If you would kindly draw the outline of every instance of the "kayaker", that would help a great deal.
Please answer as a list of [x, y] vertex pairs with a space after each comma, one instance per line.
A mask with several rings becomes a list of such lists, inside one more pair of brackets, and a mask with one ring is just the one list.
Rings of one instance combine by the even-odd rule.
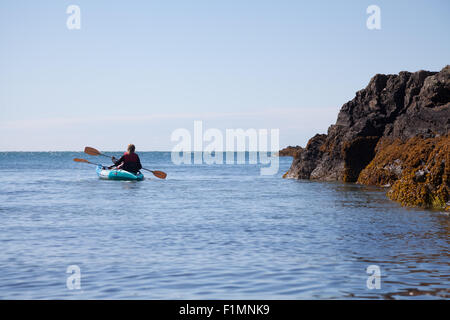
[[116, 169], [120, 169], [136, 174], [142, 167], [139, 156], [135, 153], [135, 147], [133, 144], [129, 144], [127, 148], [127, 150], [121, 158], [117, 160], [115, 157], [112, 157], [112, 162], [113, 160], [114, 165], [109, 167], [109, 170], [116, 166]]

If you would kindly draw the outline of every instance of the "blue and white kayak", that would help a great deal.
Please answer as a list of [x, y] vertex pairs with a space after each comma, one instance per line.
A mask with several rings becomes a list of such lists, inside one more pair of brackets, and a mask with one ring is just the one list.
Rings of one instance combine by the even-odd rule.
[[99, 165], [96, 170], [97, 173], [100, 179], [113, 180], [118, 180], [137, 181], [141, 181], [144, 179], [144, 175], [140, 172], [139, 171], [136, 175], [130, 172], [121, 169], [117, 170], [115, 169], [109, 170], [111, 169], [105, 169], [103, 166]]

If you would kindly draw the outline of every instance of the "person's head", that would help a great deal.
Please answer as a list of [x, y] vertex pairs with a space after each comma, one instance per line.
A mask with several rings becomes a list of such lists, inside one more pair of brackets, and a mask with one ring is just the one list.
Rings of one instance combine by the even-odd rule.
[[130, 153], [130, 154], [135, 152], [135, 145], [133, 144], [129, 144], [127, 148], [128, 153]]

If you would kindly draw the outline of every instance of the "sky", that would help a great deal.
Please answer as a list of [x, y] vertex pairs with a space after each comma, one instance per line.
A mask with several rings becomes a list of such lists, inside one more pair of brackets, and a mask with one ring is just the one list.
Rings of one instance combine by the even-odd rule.
[[[371, 77], [378, 73], [425, 70], [438, 71], [450, 62], [450, 2], [446, 0], [414, 1], [363, 1], [235, 0], [219, 1], [213, 0], [105, 1], [101, 0], [41, 1], [10, 0], [0, 2], [0, 151], [52, 151], [81, 150], [88, 145], [103, 150], [123, 150], [128, 143], [134, 143], [139, 151], [170, 151], [176, 144], [170, 136], [178, 127], [193, 131], [194, 120], [202, 120], [204, 129], [279, 129], [280, 146], [303, 145], [316, 133], [326, 133], [328, 126], [335, 123], [340, 107], [367, 85]], [[381, 30], [369, 30], [365, 24], [369, 16], [365, 11], [370, 4], [379, 6], [381, 14]], [[65, 12], [70, 4], [80, 7], [80, 29], [68, 30], [66, 23], [70, 15]]]

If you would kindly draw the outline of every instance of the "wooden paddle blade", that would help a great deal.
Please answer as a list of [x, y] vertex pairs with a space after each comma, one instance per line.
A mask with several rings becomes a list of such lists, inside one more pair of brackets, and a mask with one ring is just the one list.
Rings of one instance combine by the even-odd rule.
[[96, 149], [91, 147], [85, 147], [84, 152], [87, 154], [95, 156], [102, 154]]
[[90, 164], [98, 166], [100, 164], [96, 164], [89, 161], [85, 159], [78, 158], [74, 158], [73, 161], [77, 162], [81, 162]]
[[151, 171], [154, 175], [155, 176], [161, 179], [165, 179], [167, 175], [165, 172], [159, 171]]

